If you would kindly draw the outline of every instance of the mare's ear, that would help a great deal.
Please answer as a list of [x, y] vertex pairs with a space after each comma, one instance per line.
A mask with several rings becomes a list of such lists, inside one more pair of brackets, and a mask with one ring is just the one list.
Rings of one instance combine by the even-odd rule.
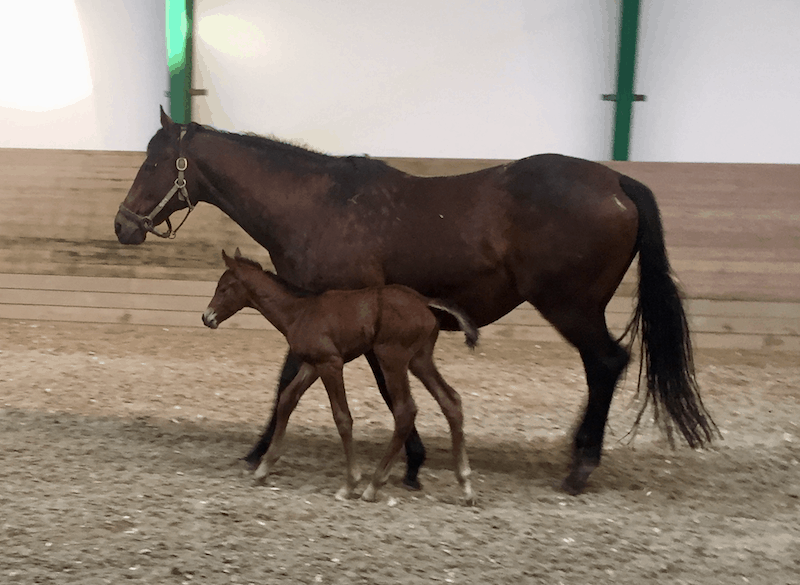
[[169, 129], [174, 123], [171, 118], [167, 115], [162, 106], [160, 106], [160, 116], [162, 128]]
[[234, 258], [238, 258], [237, 259], [242, 257], [242, 255], [238, 246], [237, 247], [235, 251]]
[[229, 268], [233, 269], [235, 265], [235, 263], [233, 259], [232, 259], [226, 254], [224, 248], [222, 251], [222, 257], [225, 263]]

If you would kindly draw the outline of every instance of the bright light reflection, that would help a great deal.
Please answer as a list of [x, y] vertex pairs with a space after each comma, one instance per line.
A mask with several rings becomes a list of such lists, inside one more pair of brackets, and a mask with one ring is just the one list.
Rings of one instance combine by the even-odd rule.
[[267, 41], [259, 28], [250, 22], [235, 16], [218, 14], [202, 17], [198, 25], [198, 34], [208, 45], [225, 54], [236, 57], [251, 57], [262, 56], [267, 53]]
[[39, 0], [33, 1], [3, 0], [0, 4], [0, 54], [4, 55], [0, 61], [0, 106], [28, 111], [43, 112], [65, 107], [89, 97], [93, 89], [88, 59], [77, 9], [73, 0]]

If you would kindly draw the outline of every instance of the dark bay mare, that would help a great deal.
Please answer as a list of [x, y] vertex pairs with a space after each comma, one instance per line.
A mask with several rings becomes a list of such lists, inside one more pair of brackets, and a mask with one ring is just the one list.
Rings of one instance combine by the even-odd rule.
[[416, 407], [410, 391], [408, 375], [409, 370], [420, 380], [438, 403], [450, 427], [456, 477], [463, 490], [468, 505], [474, 504], [463, 427], [463, 413], [459, 394], [442, 378], [434, 363], [433, 355], [440, 328], [432, 309], [453, 316], [465, 333], [467, 346], [474, 347], [478, 338], [478, 330], [460, 310], [440, 301], [430, 299], [403, 285], [390, 285], [348, 290], [330, 290], [315, 295], [299, 291], [272, 273], [263, 271], [260, 264], [241, 256], [238, 249], [233, 259], [221, 252], [227, 269], [220, 278], [214, 295], [203, 315], [204, 325], [214, 328], [246, 306], [256, 309], [285, 336], [292, 354], [300, 360], [299, 372], [279, 396], [275, 410], [276, 425], [273, 439], [255, 472], [256, 480], [263, 480], [282, 454], [288, 420], [303, 394], [320, 377], [328, 394], [335, 422], [343, 444], [347, 470], [345, 483], [337, 493], [337, 499], [345, 499], [353, 496], [361, 476], [355, 461], [352, 439], [352, 418], [346, 399], [343, 376], [343, 365], [371, 350], [383, 374], [395, 422], [395, 430], [386, 453], [361, 497], [368, 501], [376, 501], [378, 489], [386, 483], [393, 463], [414, 426]]
[[[269, 252], [278, 275], [297, 286], [314, 291], [358, 288], [398, 283], [461, 308], [479, 327], [493, 322], [524, 302], [530, 302], [581, 355], [590, 395], [574, 438], [572, 465], [561, 486], [569, 493], [580, 493], [600, 461], [606, 421], [615, 386], [629, 359], [629, 348], [638, 341], [643, 372], [640, 386], [645, 394], [637, 425], [649, 404], [671, 441], [677, 433], [693, 448], [705, 445], [717, 431], [704, 406], [696, 383], [687, 318], [668, 262], [659, 210], [652, 192], [640, 182], [594, 162], [550, 154], [533, 156], [515, 162], [459, 176], [423, 178], [411, 176], [380, 161], [363, 157], [333, 157], [261, 137], [222, 132], [195, 124], [177, 125], [161, 110], [161, 127], [148, 144], [147, 155], [115, 219], [115, 233], [122, 244], [141, 244], [149, 231], [165, 238], [176, 235], [167, 221], [171, 214], [204, 201], [221, 209]], [[607, 330], [605, 309], [637, 252], [639, 257], [638, 297], [625, 348]], [[423, 445], [414, 429], [407, 442], [407, 485], [417, 485], [417, 472], [424, 459]], [[253, 465], [266, 451], [275, 428], [275, 411], [261, 438], [246, 459]], [[299, 370], [299, 358], [288, 354], [278, 388], [278, 398]], [[382, 374], [372, 351], [366, 354], [384, 398], [388, 399]], [[455, 323], [444, 318], [442, 328], [455, 329]]]

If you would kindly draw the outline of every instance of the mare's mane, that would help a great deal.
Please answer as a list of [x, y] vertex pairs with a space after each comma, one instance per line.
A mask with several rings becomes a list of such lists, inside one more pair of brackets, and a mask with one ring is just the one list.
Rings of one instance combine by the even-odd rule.
[[256, 151], [274, 165], [282, 167], [295, 168], [302, 166], [303, 170], [310, 170], [337, 175], [342, 172], [354, 173], [361, 175], [373, 176], [378, 173], [395, 169], [383, 161], [371, 158], [367, 155], [357, 156], [353, 155], [340, 157], [327, 154], [285, 141], [252, 133], [237, 133], [221, 130], [208, 126], [191, 124], [192, 131], [216, 135]]

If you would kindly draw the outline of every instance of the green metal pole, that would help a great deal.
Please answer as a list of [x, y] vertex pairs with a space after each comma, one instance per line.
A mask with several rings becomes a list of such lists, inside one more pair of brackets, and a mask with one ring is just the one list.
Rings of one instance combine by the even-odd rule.
[[170, 115], [176, 123], [184, 124], [191, 122], [192, 49], [193, 45], [192, 33], [193, 24], [194, 0], [166, 0], [166, 29], [169, 76]]
[[615, 117], [613, 145], [613, 160], [628, 160], [629, 156], [630, 137], [633, 102], [642, 100], [643, 96], [634, 96], [634, 83], [640, 0], [621, 0], [621, 19], [619, 39], [619, 44]]

